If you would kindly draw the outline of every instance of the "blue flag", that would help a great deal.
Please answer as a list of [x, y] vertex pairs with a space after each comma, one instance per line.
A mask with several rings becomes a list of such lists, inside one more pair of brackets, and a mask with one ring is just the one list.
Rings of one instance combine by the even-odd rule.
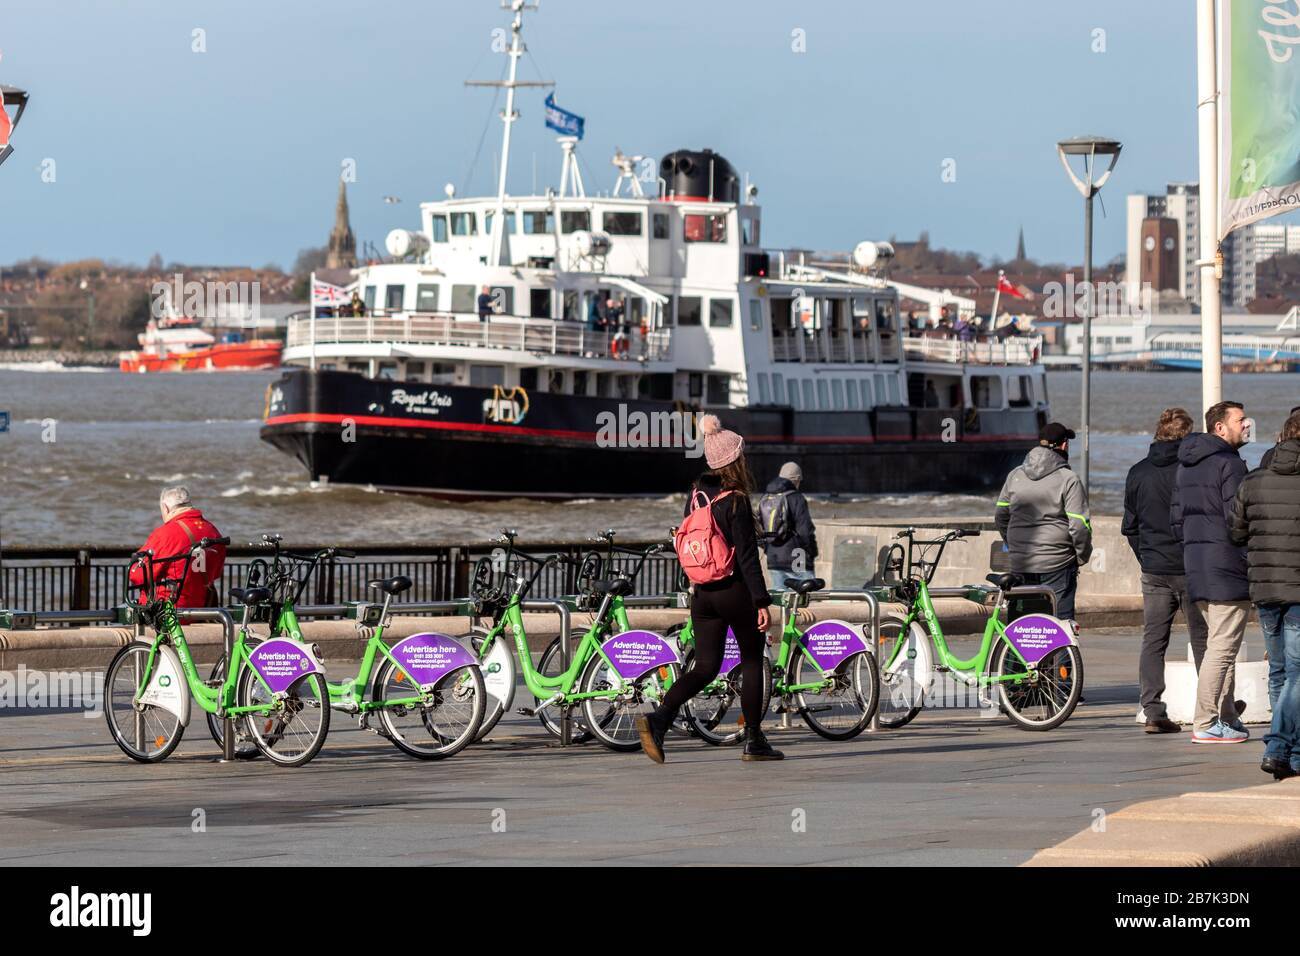
[[559, 107], [554, 103], [554, 94], [550, 93], [546, 98], [545, 105], [546, 126], [563, 134], [575, 136], [580, 139], [584, 136], [584, 118]]

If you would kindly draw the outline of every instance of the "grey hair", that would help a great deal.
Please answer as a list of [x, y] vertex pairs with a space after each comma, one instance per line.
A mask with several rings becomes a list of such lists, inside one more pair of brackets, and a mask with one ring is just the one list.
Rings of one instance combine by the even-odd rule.
[[160, 506], [166, 513], [188, 505], [192, 502], [188, 488], [184, 486], [165, 487], [160, 495]]

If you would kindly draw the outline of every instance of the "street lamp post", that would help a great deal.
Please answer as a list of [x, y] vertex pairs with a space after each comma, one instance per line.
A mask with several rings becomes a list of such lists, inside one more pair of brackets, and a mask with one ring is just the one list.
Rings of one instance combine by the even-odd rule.
[[[1095, 136], [1084, 136], [1060, 141], [1057, 145], [1058, 154], [1067, 173], [1085, 200], [1084, 243], [1084, 304], [1082, 320], [1082, 386], [1081, 409], [1082, 459], [1081, 477], [1086, 492], [1089, 486], [1090, 377], [1091, 371], [1091, 323], [1095, 307], [1095, 295], [1092, 282], [1093, 199], [1100, 191], [1116, 165], [1122, 146], [1119, 141]], [[1070, 156], [1082, 157], [1082, 178], [1076, 174], [1070, 163]], [[1110, 157], [1109, 165], [1100, 176], [1096, 176], [1098, 157]]]

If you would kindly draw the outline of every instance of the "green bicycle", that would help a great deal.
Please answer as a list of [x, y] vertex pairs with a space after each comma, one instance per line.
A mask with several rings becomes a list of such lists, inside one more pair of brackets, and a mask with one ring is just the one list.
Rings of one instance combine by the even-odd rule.
[[[614, 614], [615, 601], [632, 592], [634, 575], [621, 571], [609, 579], [592, 582], [592, 588], [601, 598], [592, 622], [577, 644], [567, 669], [559, 673], [561, 649], [558, 638], [546, 649], [537, 665], [533, 665], [522, 616], [522, 604], [544, 570], [555, 563], [573, 563], [562, 555], [536, 557], [514, 548], [515, 531], [504, 529], [494, 543], [506, 546], [500, 557], [482, 560], [474, 571], [474, 597], [494, 621], [492, 627], [472, 640], [487, 679], [489, 702], [479, 737], [487, 735], [510, 707], [516, 687], [516, 656], [527, 688], [538, 702], [534, 708], [520, 708], [519, 714], [539, 717], [550, 733], [560, 735], [561, 708], [578, 708], [583, 716], [575, 742], [593, 737], [612, 750], [633, 751], [640, 746], [634, 720], [655, 707], [681, 671], [674, 647], [660, 635], [628, 628], [625, 610]], [[509, 594], [495, 584], [494, 564], [506, 569], [514, 583]], [[503, 635], [507, 627], [513, 636], [515, 655]], [[647, 557], [664, 547], [657, 544], [645, 552]], [[524, 572], [525, 564], [534, 567], [531, 574]]]
[[[451, 757], [476, 739], [484, 713], [486, 693], [478, 661], [468, 649], [451, 637], [430, 633], [412, 635], [390, 646], [382, 635], [391, 622], [391, 601], [413, 585], [409, 577], [397, 576], [367, 584], [385, 596], [368, 639], [358, 672], [349, 680], [327, 683], [331, 708], [357, 717], [360, 728], [382, 735], [409, 756], [430, 760]], [[249, 570], [268, 581], [263, 606], [270, 610], [272, 639], [283, 635], [302, 640], [295, 606], [321, 559], [355, 556], [355, 552], [340, 548], [325, 548], [306, 555], [281, 550], [279, 535], [263, 535], [263, 543], [274, 550], [270, 560], [259, 559], [263, 567]], [[366, 630], [365, 616], [358, 614], [358, 631]], [[380, 727], [371, 727], [370, 718], [376, 717]]]
[[[1048, 614], [1027, 614], [1005, 625], [1002, 621], [1011, 589], [1023, 583], [1022, 577], [1009, 573], [987, 575], [992, 587], [967, 587], [965, 597], [983, 606], [996, 595], [996, 609], [988, 619], [978, 651], [969, 660], [956, 657], [947, 645], [928, 587], [948, 542], [979, 535], [978, 531], [951, 531], [932, 541], [917, 541], [914, 528], [906, 528], [893, 537], [907, 540], [906, 551], [901, 544], [891, 545], [885, 561], [885, 573], [908, 610], [904, 617], [881, 616], [881, 640], [884, 650], [881, 665], [884, 693], [880, 708], [880, 726], [898, 729], [913, 720], [924, 706], [938, 673], [945, 673], [978, 692], [980, 706], [998, 706], [1019, 728], [1045, 732], [1061, 725], [1073, 712], [1082, 694], [1084, 675], [1082, 656], [1072, 626]], [[939, 549], [931, 560], [926, 557], [935, 546]]]
[[[230, 540], [203, 538], [182, 554], [156, 558], [151, 551], [136, 552], [129, 567], [126, 603], [157, 633], [153, 641], [134, 640], [118, 650], [106, 672], [105, 718], [114, 741], [127, 756], [139, 762], [160, 762], [175, 752], [189, 723], [191, 698], [205, 712], [257, 730], [249, 735], [256, 749], [279, 766], [299, 766], [311, 760], [323, 745], [329, 724], [328, 695], [322, 666], [313, 648], [293, 640], [283, 639], [250, 644], [249, 625], [253, 609], [262, 600], [258, 590], [232, 589], [231, 594], [244, 605], [244, 619], [234, 641], [230, 662], [218, 679], [206, 681], [199, 676], [171, 595], [180, 593], [191, 566], [209, 548]], [[156, 577], [155, 571], [180, 563], [180, 578]], [[140, 570], [140, 583], [130, 583], [136, 569]]]
[[[765, 713], [772, 695], [781, 698], [777, 713], [798, 713], [813, 732], [829, 740], [847, 740], [856, 737], [870, 724], [879, 704], [879, 678], [872, 648], [856, 627], [841, 621], [821, 621], [802, 631], [796, 625], [797, 610], [807, 606], [810, 594], [825, 587], [822, 579], [792, 581], [790, 591], [774, 592], [785, 608], [785, 624], [780, 637], [775, 662], [764, 655]], [[744, 735], [743, 716], [736, 708], [741, 682], [740, 651], [733, 632], [728, 629], [722, 667], [718, 678], [687, 704], [684, 711], [693, 734], [713, 745], [736, 744]], [[684, 653], [684, 671], [695, 664], [693, 627], [689, 618], [676, 634]]]

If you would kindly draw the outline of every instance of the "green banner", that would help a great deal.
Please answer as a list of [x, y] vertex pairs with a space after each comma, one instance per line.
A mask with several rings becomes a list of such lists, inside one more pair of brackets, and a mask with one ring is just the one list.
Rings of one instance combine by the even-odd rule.
[[1279, 214], [1300, 209], [1300, 2], [1293, 0], [1221, 0], [1218, 38], [1220, 151], [1220, 240], [1235, 228]]

